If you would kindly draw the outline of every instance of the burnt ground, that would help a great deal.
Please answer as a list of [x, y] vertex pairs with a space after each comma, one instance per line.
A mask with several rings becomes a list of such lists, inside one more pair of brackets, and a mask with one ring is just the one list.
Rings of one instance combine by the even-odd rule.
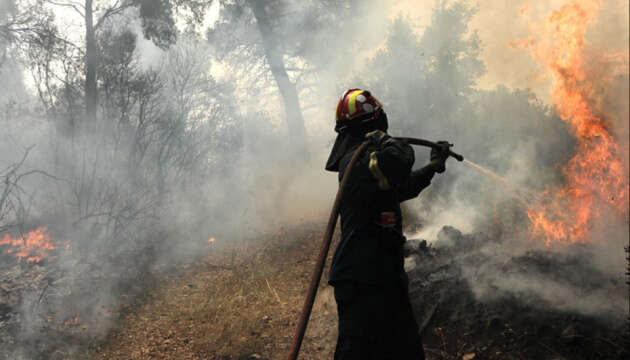
[[[156, 291], [143, 302], [127, 309], [116, 327], [102, 343], [92, 345], [85, 357], [95, 360], [116, 359], [285, 359], [290, 344], [323, 231], [323, 223], [307, 223], [288, 228], [280, 228], [276, 231], [236, 245], [232, 248], [213, 251], [192, 263], [183, 265], [159, 282]], [[410, 291], [419, 323], [424, 327], [425, 350], [429, 359], [626, 359], [629, 345], [625, 325], [611, 326], [584, 315], [539, 308], [517, 296], [506, 296], [483, 302], [476, 300], [467, 281], [462, 279], [455, 251], [425, 248], [414, 242], [409, 254], [418, 264], [410, 270]], [[331, 359], [336, 340], [336, 310], [331, 288], [322, 281], [299, 359]], [[552, 266], [571, 274], [571, 262], [557, 261], [543, 253], [529, 253], [506, 264], [505, 271], [545, 271]]]
[[[455, 229], [445, 226], [439, 235], [457, 238], [455, 246], [446, 248], [418, 247], [419, 241], [410, 240], [411, 256], [418, 265], [408, 272], [410, 279], [410, 294], [419, 324], [425, 324], [423, 335], [426, 353], [436, 359], [626, 359], [629, 355], [630, 340], [627, 335], [628, 327], [618, 320], [628, 313], [617, 314], [616, 321], [602, 314], [586, 315], [565, 309], [561, 306], [551, 306], [539, 297], [525, 291], [503, 292], [498, 288], [492, 289], [495, 293], [481, 301], [476, 298], [471, 288], [471, 281], [484, 278], [483, 270], [479, 270], [480, 276], [469, 276], [464, 279], [463, 272], [465, 268], [483, 269], [485, 264], [493, 261], [478, 249], [492, 240], [483, 235], [463, 235]], [[553, 279], [559, 284], [568, 284], [581, 288], [583, 296], [611, 289], [621, 290], [622, 295], [626, 285], [617, 279], [607, 277], [588, 266], [582, 257], [586, 249], [567, 249], [568, 255], [536, 250], [513, 257], [503, 263], [497, 271], [499, 277], [509, 277], [515, 275], [526, 275], [542, 279]]]

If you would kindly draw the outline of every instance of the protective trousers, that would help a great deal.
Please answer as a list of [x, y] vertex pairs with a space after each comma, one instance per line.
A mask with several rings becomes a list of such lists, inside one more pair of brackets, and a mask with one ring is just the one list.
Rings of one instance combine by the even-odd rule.
[[335, 285], [334, 293], [337, 304], [339, 319], [339, 333], [334, 360], [425, 360], [421, 339], [418, 333], [418, 327], [414, 318], [406, 286], [377, 287], [350, 282], [343, 282]]

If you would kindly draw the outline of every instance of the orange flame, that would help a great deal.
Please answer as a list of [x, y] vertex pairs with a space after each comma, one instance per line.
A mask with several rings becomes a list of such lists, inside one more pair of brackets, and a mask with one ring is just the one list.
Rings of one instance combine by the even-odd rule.
[[77, 325], [79, 322], [79, 315], [77, 314], [76, 316], [64, 322], [65, 327], [66, 326], [73, 325]]
[[13, 255], [21, 260], [25, 258], [27, 262], [32, 262], [37, 263], [47, 256], [47, 251], [55, 249], [51, 242], [51, 238], [47, 233], [47, 226], [41, 226], [36, 229], [17, 238], [12, 238], [6, 233], [0, 240], [0, 245], [10, 246], [6, 253]]
[[531, 9], [531, 4], [526, 4], [522, 6], [521, 6], [519, 10], [519, 15], [522, 16], [526, 16]]
[[[571, 0], [560, 9], [551, 13], [544, 22], [532, 25], [534, 36], [524, 40], [512, 42], [511, 45], [529, 49], [538, 63], [552, 80], [552, 98], [558, 116], [570, 125], [570, 132], [577, 137], [576, 153], [562, 169], [565, 177], [565, 187], [548, 188], [538, 202], [527, 210], [534, 235], [544, 237], [547, 245], [554, 243], [587, 242], [594, 222], [601, 216], [602, 205], [613, 208], [621, 215], [628, 215], [628, 172], [624, 168], [619, 147], [610, 132], [610, 127], [604, 119], [604, 111], [597, 106], [594, 84], [596, 79], [604, 75], [587, 72], [584, 59], [585, 34], [588, 27], [599, 13], [601, 0]], [[600, 58], [615, 59], [619, 56], [604, 55]]]
[[216, 241], [215, 237], [210, 237], [208, 241], [210, 244], [214, 243]]

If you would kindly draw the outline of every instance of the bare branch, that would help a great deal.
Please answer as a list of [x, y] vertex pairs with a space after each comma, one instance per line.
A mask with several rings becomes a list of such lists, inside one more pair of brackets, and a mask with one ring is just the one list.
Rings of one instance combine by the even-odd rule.
[[117, 0], [115, 4], [107, 8], [105, 11], [97, 21], [94, 27], [95, 30], [100, 28], [106, 19], [114, 15], [119, 14], [124, 11], [124, 10], [133, 6], [133, 5], [134, 4], [130, 3], [119, 4], [120, 2], [121, 1]]
[[[84, 13], [85, 8], [83, 5], [75, 2], [69, 1], [67, 3], [54, 1], [52, 0], [48, 0], [48, 3], [59, 6], [65, 7], [69, 7], [75, 10], [81, 17], [85, 17], [85, 11]], [[83, 8], [83, 11], [80, 10], [79, 7]]]

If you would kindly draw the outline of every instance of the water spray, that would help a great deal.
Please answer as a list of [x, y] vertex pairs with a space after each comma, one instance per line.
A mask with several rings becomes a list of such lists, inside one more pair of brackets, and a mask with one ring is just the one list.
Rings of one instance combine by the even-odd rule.
[[[353, 155], [341, 180], [320, 249], [320, 251], [311, 280], [309, 291], [306, 297], [303, 308], [294, 337], [292, 346], [288, 356], [288, 360], [295, 360], [297, 359], [308, 321], [310, 316], [328, 252], [339, 213], [340, 198], [342, 198], [344, 189], [354, 165], [363, 151], [371, 144], [369, 140], [362, 143]], [[516, 197], [525, 204], [538, 200], [538, 196], [532, 192], [485, 168], [469, 160], [465, 160], [463, 156], [450, 150], [449, 155], [507, 189]], [[397, 137], [396, 139], [405, 141], [410, 144], [434, 148], [437, 149], [443, 149], [443, 145], [430, 141], [422, 139], [402, 137]]]
[[471, 168], [482, 174], [496, 183], [502, 186], [509, 191], [513, 195], [521, 201], [526, 204], [539, 201], [540, 200], [539, 196], [531, 191], [520, 186], [512, 182], [506, 178], [497, 174], [490, 170], [485, 168], [478, 164], [466, 159], [462, 162]]

